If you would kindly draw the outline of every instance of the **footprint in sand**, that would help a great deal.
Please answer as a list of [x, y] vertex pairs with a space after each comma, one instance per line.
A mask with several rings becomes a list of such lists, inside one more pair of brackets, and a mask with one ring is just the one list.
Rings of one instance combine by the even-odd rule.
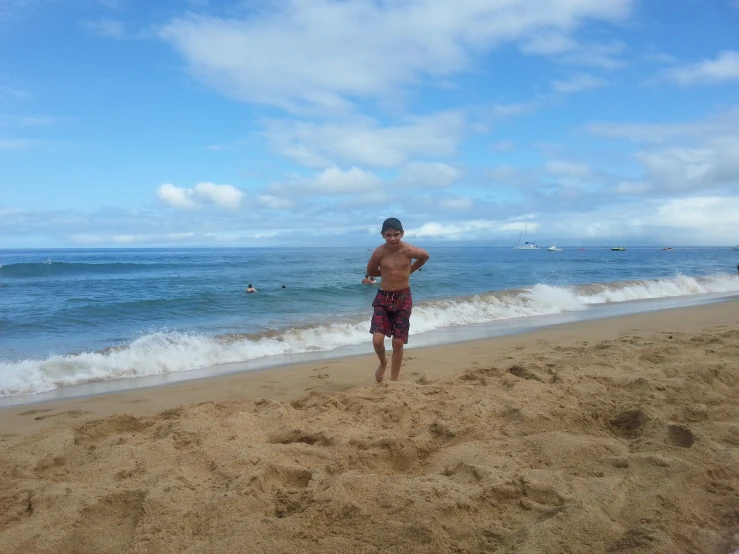
[[320, 374], [310, 376], [311, 378], [324, 379], [329, 377], [329, 374], [323, 373], [318, 373]]

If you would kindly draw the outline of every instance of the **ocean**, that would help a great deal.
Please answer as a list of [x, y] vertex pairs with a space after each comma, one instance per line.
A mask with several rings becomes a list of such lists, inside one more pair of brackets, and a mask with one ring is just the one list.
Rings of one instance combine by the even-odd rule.
[[[27, 401], [50, 398], [49, 391], [64, 395], [93, 390], [79, 386], [105, 382], [107, 390], [257, 368], [291, 361], [372, 352], [369, 332], [370, 304], [379, 285], [360, 285], [371, 251], [361, 248], [102, 249], [0, 250], [0, 399], [27, 397]], [[525, 251], [495, 247], [430, 247], [431, 260], [410, 278], [414, 301], [409, 347], [490, 336], [536, 325], [710, 301], [739, 294], [739, 279], [736, 268], [739, 256], [729, 248], [683, 248], [631, 247], [620, 253], [605, 247], [564, 247], [561, 252]], [[259, 290], [255, 295], [244, 292], [249, 283]]]

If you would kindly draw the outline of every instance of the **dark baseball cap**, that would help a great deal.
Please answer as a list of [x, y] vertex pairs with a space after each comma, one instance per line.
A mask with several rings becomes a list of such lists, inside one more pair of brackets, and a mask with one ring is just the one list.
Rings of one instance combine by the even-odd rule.
[[381, 233], [384, 234], [386, 230], [391, 229], [397, 230], [403, 232], [403, 228], [401, 222], [396, 218], [388, 218], [383, 222], [382, 229]]

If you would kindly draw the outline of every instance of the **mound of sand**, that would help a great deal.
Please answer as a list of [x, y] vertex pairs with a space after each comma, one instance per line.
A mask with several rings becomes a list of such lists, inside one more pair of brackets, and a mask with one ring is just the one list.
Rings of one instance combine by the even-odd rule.
[[315, 392], [289, 403], [265, 399], [200, 403], [145, 417], [123, 414], [97, 419], [70, 420], [5, 445], [0, 454], [0, 551], [8, 553], [239, 553], [398, 552], [603, 553], [726, 554], [739, 547], [739, 330], [708, 333], [643, 336], [626, 335], [594, 344], [552, 345], [548, 352], [474, 364], [461, 355], [455, 377], [437, 378], [420, 372], [401, 383], [358, 388], [331, 394]]

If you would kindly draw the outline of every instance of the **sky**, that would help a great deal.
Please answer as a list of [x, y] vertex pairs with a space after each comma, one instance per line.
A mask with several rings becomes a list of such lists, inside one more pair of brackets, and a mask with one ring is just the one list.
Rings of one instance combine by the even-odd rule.
[[220, 0], [0, 0], [0, 248], [370, 246], [381, 242], [380, 225], [386, 217], [399, 217], [406, 231], [405, 239], [417, 245], [464, 244], [516, 245], [525, 227], [527, 240], [547, 245], [735, 245], [739, 236], [739, 0]]

